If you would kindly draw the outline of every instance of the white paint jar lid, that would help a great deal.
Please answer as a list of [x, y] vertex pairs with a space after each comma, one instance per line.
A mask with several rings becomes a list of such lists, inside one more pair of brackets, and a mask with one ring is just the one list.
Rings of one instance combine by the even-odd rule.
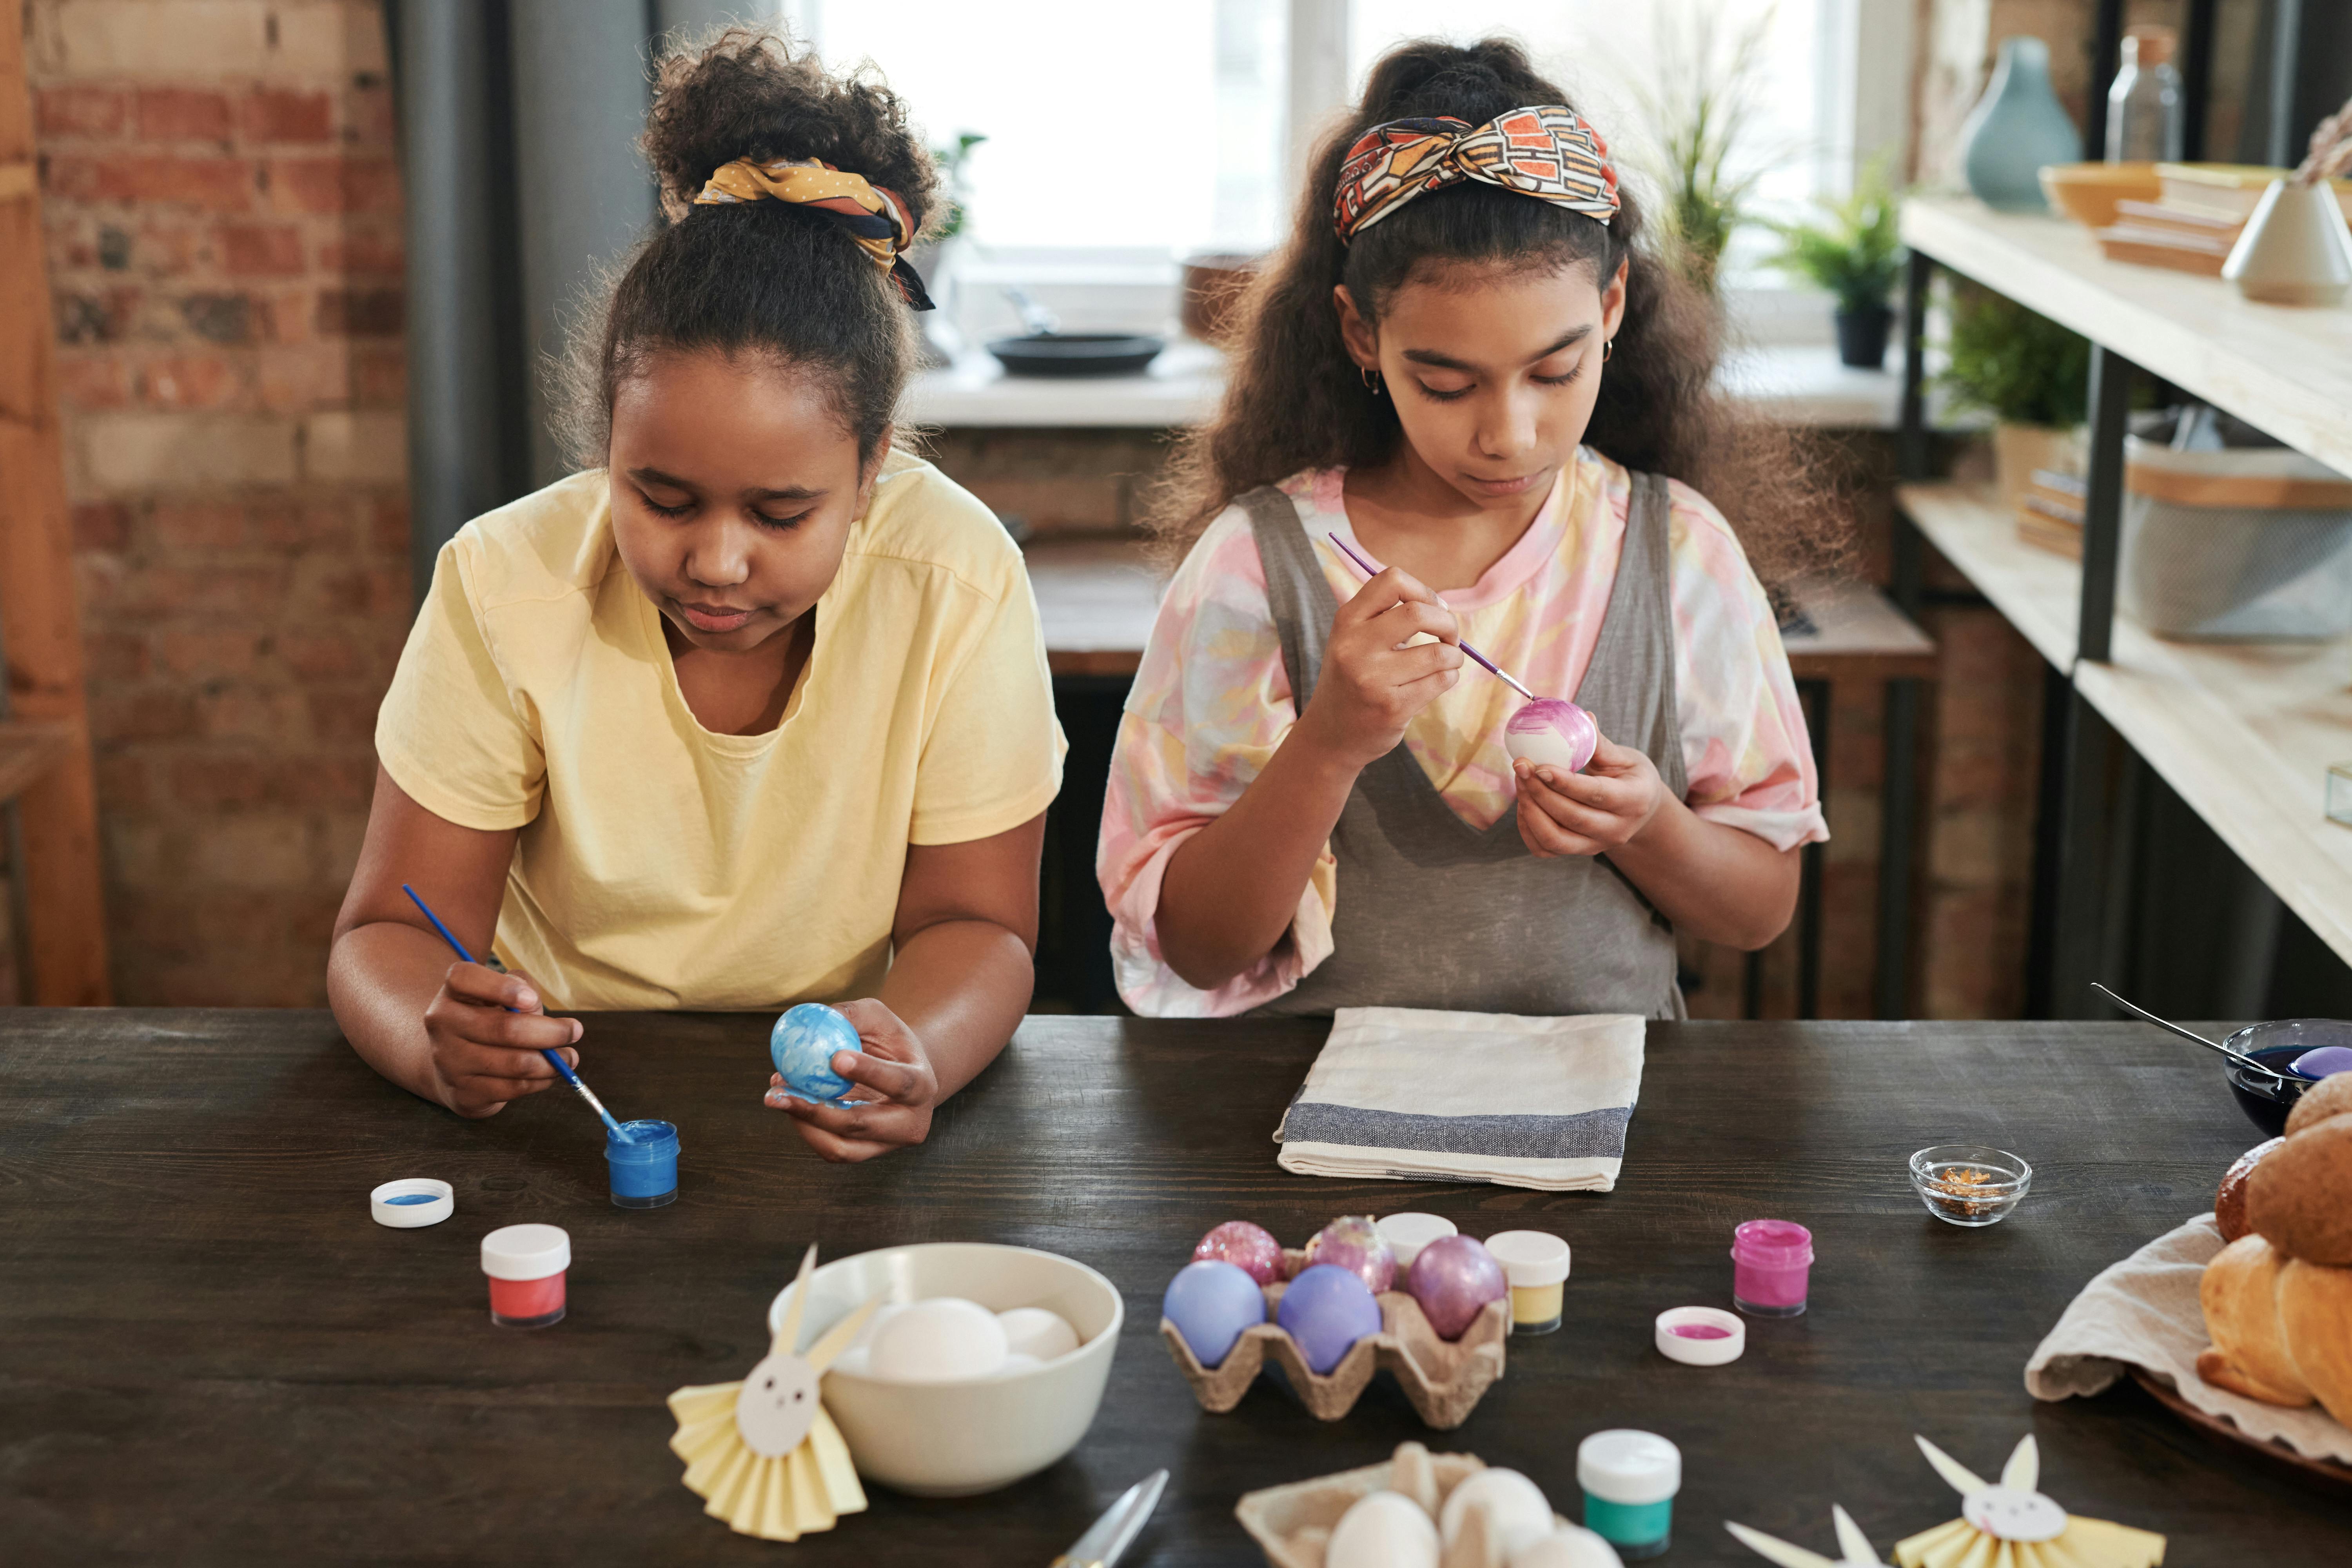
[[1570, 1247], [1563, 1238], [1550, 1234], [1528, 1229], [1501, 1232], [1486, 1238], [1485, 1245], [1491, 1255], [1503, 1266], [1508, 1284], [1515, 1288], [1539, 1287], [1565, 1282], [1570, 1272]]
[[1681, 1460], [1678, 1447], [1664, 1436], [1633, 1429], [1611, 1429], [1590, 1435], [1578, 1446], [1577, 1477], [1580, 1489], [1594, 1497], [1624, 1506], [1641, 1506], [1667, 1500], [1677, 1493], [1681, 1478]]
[[1459, 1234], [1454, 1223], [1440, 1215], [1415, 1212], [1403, 1212], [1384, 1216], [1376, 1221], [1376, 1232], [1391, 1245], [1400, 1269], [1409, 1268], [1421, 1250], [1433, 1241]]
[[481, 1245], [482, 1272], [493, 1279], [527, 1281], [548, 1278], [566, 1270], [572, 1258], [569, 1234], [560, 1227], [541, 1224], [526, 1224], [501, 1227], [484, 1236]]
[[415, 1228], [440, 1223], [454, 1214], [454, 1190], [448, 1183], [428, 1178], [405, 1178], [386, 1183], [372, 1190], [369, 1200], [371, 1215], [376, 1224], [394, 1228]]
[[[1746, 1326], [1744, 1321], [1732, 1312], [1699, 1305], [1668, 1310], [1656, 1317], [1654, 1331], [1656, 1349], [1669, 1359], [1690, 1365], [1721, 1365], [1738, 1359], [1744, 1352]], [[1680, 1326], [1701, 1326], [1725, 1331], [1714, 1337], [1694, 1337], [1674, 1331]]]

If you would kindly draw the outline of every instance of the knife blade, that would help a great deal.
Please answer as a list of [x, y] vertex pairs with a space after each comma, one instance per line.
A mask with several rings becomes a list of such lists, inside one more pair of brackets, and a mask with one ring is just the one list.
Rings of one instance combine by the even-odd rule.
[[1113, 1568], [1152, 1516], [1170, 1474], [1164, 1468], [1133, 1485], [1110, 1506], [1066, 1552], [1055, 1559], [1051, 1568]]

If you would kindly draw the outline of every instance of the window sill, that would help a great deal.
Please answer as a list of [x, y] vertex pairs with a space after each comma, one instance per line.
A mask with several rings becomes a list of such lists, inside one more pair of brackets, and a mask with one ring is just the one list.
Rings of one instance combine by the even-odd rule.
[[[948, 427], [998, 428], [1169, 428], [1198, 424], [1213, 416], [1224, 387], [1224, 355], [1207, 344], [1179, 338], [1141, 375], [1063, 379], [1007, 376], [985, 350], [968, 351], [951, 366], [921, 374], [910, 386], [903, 415], [913, 423]], [[1717, 382], [1727, 392], [1794, 425], [1827, 428], [1892, 429], [1899, 423], [1901, 386], [1899, 348], [1890, 348], [1886, 369], [1873, 371], [1844, 367], [1828, 345], [1788, 344], [1747, 349], [1726, 357]]]

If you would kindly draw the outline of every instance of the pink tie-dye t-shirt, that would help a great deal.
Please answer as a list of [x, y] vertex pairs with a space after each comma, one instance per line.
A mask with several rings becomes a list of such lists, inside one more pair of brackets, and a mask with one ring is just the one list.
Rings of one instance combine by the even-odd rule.
[[[1112, 957], [1119, 993], [1139, 1015], [1222, 1017], [1286, 994], [1328, 955], [1338, 893], [1334, 858], [1327, 846], [1301, 897], [1288, 937], [1253, 967], [1212, 992], [1190, 986], [1161, 961], [1154, 926], [1164, 869], [1181, 844], [1236, 801], [1281, 744], [1297, 717], [1249, 520], [1234, 506], [1213, 521], [1171, 580], [1124, 710], [1103, 813], [1097, 871], [1114, 920]], [[1801, 709], [1770, 606], [1727, 521], [1701, 495], [1671, 482], [1670, 580], [1676, 689], [1688, 804], [1700, 817], [1750, 831], [1780, 849], [1828, 837]], [[1526, 532], [1474, 585], [1444, 592], [1464, 637], [1539, 693], [1574, 693], [1591, 658], [1616, 572], [1632, 489], [1624, 468], [1582, 448]], [[1518, 694], [1472, 665], [1460, 681], [1408, 723], [1403, 743], [1445, 801], [1472, 827], [1485, 828], [1513, 808], [1516, 788], [1502, 735]], [[1309, 535], [1337, 535], [1379, 564], [1348, 528], [1341, 469], [1302, 474], [1283, 484]], [[1316, 551], [1336, 599], [1352, 598], [1362, 578], [1329, 550]]]

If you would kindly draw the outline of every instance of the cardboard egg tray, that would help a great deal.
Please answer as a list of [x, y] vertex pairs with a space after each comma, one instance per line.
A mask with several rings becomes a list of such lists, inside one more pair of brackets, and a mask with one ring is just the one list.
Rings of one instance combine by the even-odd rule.
[[[1392, 1489], [1412, 1499], [1434, 1520], [1454, 1486], [1487, 1467], [1475, 1456], [1458, 1454], [1431, 1455], [1420, 1443], [1401, 1444], [1389, 1462], [1246, 1493], [1237, 1503], [1234, 1515], [1260, 1546], [1271, 1568], [1323, 1568], [1327, 1543], [1337, 1522], [1357, 1500], [1375, 1490]], [[1457, 1540], [1442, 1559], [1442, 1568], [1491, 1568], [1501, 1557], [1484, 1528], [1484, 1510], [1474, 1510]]]
[[[1269, 1321], [1245, 1330], [1218, 1366], [1204, 1369], [1171, 1322], [1162, 1318], [1160, 1331], [1203, 1409], [1218, 1415], [1232, 1410], [1246, 1394], [1271, 1355], [1312, 1415], [1328, 1422], [1347, 1415], [1378, 1369], [1392, 1373], [1425, 1426], [1451, 1431], [1465, 1420], [1489, 1386], [1503, 1374], [1511, 1313], [1508, 1297], [1488, 1303], [1456, 1342], [1440, 1339], [1415, 1299], [1401, 1289], [1379, 1294], [1382, 1329], [1357, 1342], [1328, 1373], [1313, 1373], [1296, 1342], [1274, 1320], [1287, 1281], [1263, 1286]], [[1292, 1275], [1305, 1265], [1302, 1253], [1286, 1250], [1286, 1266]]]

